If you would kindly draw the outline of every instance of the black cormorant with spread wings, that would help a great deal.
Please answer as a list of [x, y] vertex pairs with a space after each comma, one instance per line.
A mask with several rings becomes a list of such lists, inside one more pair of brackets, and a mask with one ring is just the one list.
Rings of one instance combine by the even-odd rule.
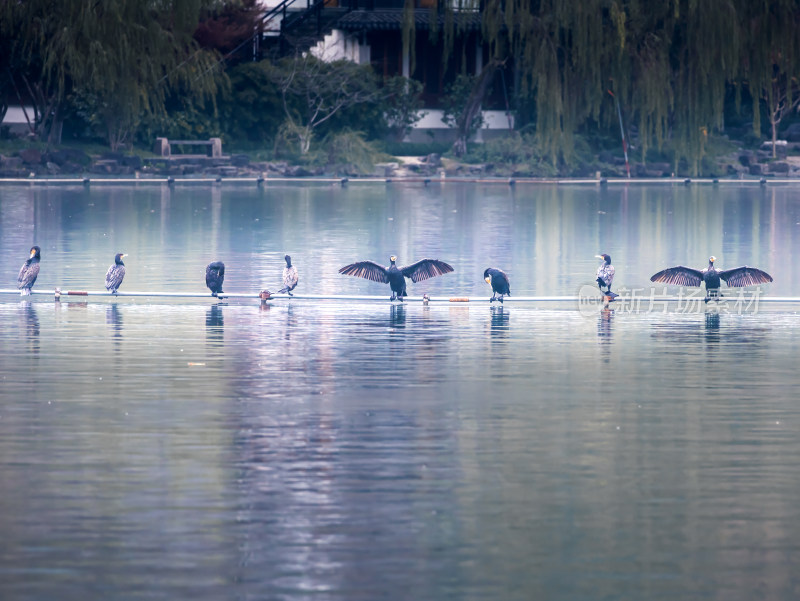
[[[498, 299], [502, 304], [504, 295], [510, 295], [510, 286], [507, 274], [501, 270], [496, 268], [487, 268], [484, 272], [484, 280], [491, 285], [493, 291], [493, 295], [489, 300], [490, 303]], [[499, 293], [499, 298], [496, 297]]]
[[115, 255], [115, 263], [109, 267], [105, 277], [105, 288], [113, 294], [117, 293], [118, 289], [122, 282], [125, 275], [125, 266], [122, 260], [122, 258], [128, 255], [121, 253]]
[[207, 287], [211, 290], [212, 296], [217, 296], [224, 291], [222, 289], [224, 279], [225, 267], [223, 262], [211, 262], [206, 268], [205, 277]]
[[19, 272], [17, 283], [17, 287], [20, 291], [20, 295], [31, 295], [31, 289], [35, 282], [39, 273], [41, 256], [40, 247], [32, 246], [29, 257], [22, 266]]
[[389, 268], [370, 261], [361, 261], [346, 266], [339, 269], [339, 273], [363, 278], [380, 283], [389, 283], [392, 293], [390, 300], [398, 299], [402, 301], [402, 297], [407, 296], [405, 278], [410, 278], [414, 283], [454, 271], [450, 265], [437, 259], [422, 259], [408, 266], [397, 268], [396, 263], [396, 257], [391, 255]]
[[282, 274], [283, 288], [278, 291], [278, 293], [286, 293], [290, 296], [292, 296], [291, 291], [297, 286], [299, 278], [296, 267], [292, 265], [291, 258], [289, 255], [285, 255], [286, 266], [283, 270]]
[[772, 282], [773, 278], [768, 273], [756, 268], [745, 266], [724, 270], [720, 270], [714, 267], [715, 257], [711, 255], [708, 266], [702, 270], [679, 266], [665, 269], [653, 275], [650, 279], [654, 282], [683, 286], [699, 287], [704, 282], [707, 295], [705, 300], [718, 297], [721, 281], [725, 281], [728, 286], [735, 287], [741, 287]]

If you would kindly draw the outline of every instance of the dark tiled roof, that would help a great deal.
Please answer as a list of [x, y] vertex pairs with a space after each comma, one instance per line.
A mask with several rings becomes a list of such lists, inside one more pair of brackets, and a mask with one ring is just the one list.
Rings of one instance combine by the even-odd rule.
[[[403, 9], [384, 8], [372, 10], [357, 10], [348, 13], [338, 20], [335, 28], [351, 31], [376, 30], [400, 30], [403, 26]], [[454, 15], [454, 21], [457, 28], [469, 30], [479, 30], [481, 26], [481, 14], [477, 11], [463, 11]], [[415, 29], [426, 30], [431, 28], [431, 12], [426, 9], [417, 9], [414, 13]], [[444, 15], [438, 14], [438, 23], [440, 28], [444, 26], [445, 19]]]

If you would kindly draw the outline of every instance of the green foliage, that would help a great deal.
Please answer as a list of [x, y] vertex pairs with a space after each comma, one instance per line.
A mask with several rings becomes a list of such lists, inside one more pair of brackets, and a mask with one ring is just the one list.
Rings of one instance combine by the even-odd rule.
[[92, 123], [101, 123], [106, 137], [112, 149], [125, 145], [143, 117], [162, 114], [170, 92], [211, 98], [216, 88], [213, 70], [216, 63], [216, 54], [199, 50], [192, 37], [202, 12], [211, 0], [167, 0], [155, 3], [136, 0], [110, 0], [100, 3], [88, 3], [82, 0], [27, 0], [23, 2], [3, 2], [0, 6], [0, 23], [4, 23], [2, 35], [14, 34], [19, 41], [15, 67], [21, 77], [28, 76], [36, 105], [38, 126], [53, 139], [60, 138], [63, 104], [70, 93], [81, 98]]
[[285, 124], [279, 129], [271, 158], [286, 160], [333, 174], [343, 176], [370, 175], [373, 171], [375, 162], [390, 160], [391, 157], [380, 151], [376, 144], [368, 142], [363, 133], [346, 129], [341, 131], [330, 133], [314, 144], [305, 152], [301, 152], [297, 136], [287, 129]]
[[267, 60], [255, 63], [242, 63], [229, 71], [230, 87], [219, 96], [218, 103], [220, 110], [222, 128], [226, 139], [233, 141], [239, 146], [256, 148], [265, 146], [274, 140], [283, 121], [283, 107], [280, 93], [271, 76], [273, 67]]
[[422, 111], [423, 103], [421, 99], [423, 88], [422, 83], [415, 80], [400, 76], [388, 78], [384, 83], [383, 90], [385, 95], [383, 106], [383, 115], [395, 140], [401, 142], [410, 132], [414, 124], [427, 114]]
[[[467, 107], [468, 102], [476, 81], [476, 77], [459, 73], [454, 82], [446, 87], [444, 96], [442, 100], [443, 106], [443, 121], [448, 125], [452, 127], [456, 126], [458, 118]], [[484, 122], [482, 113], [479, 111], [467, 126], [468, 137], [481, 128]]]
[[491, 140], [481, 144], [472, 144], [464, 160], [471, 163], [500, 164], [508, 171], [507, 175], [546, 176], [556, 175], [557, 170], [548, 159], [534, 136], [530, 135], [522, 135], [517, 132], [511, 132], [506, 136]]
[[151, 147], [156, 137], [165, 137], [175, 139], [185, 139], [194, 140], [221, 137], [225, 139], [217, 119], [201, 106], [196, 106], [188, 102], [186, 105], [170, 109], [163, 115], [155, 115], [143, 121], [138, 129], [136, 141], [146, 147]]
[[367, 142], [362, 133], [348, 130], [333, 134], [329, 134], [322, 142], [322, 146], [326, 160], [326, 166], [328, 170], [340, 175], [367, 175], [373, 173], [375, 158], [384, 159], [389, 158], [381, 155], [372, 144]]
[[297, 139], [301, 155], [309, 152], [312, 140], [319, 131], [330, 126], [334, 118], [340, 118], [345, 114], [371, 107], [374, 112], [381, 96], [371, 66], [361, 66], [347, 60], [326, 62], [309, 55], [285, 58], [274, 65], [270, 72], [270, 77], [280, 91], [284, 112], [283, 134]]
[[[617, 120], [615, 101], [607, 91], [615, 93], [628, 122], [637, 126], [639, 134], [638, 150], [644, 157], [650, 147], [671, 144], [677, 157], [684, 160], [691, 175], [698, 172], [710, 133], [723, 129], [724, 102], [731, 85], [735, 86], [737, 107], [749, 88], [754, 130], [760, 132], [759, 97], [774, 108], [776, 98], [785, 91], [788, 103], [800, 92], [783, 85], [771, 90], [772, 81], [800, 76], [800, 5], [794, 0], [708, 0], [703, 2], [631, 0], [587, 0], [580, 2], [509, 0], [487, 0], [482, 3], [482, 33], [492, 59], [512, 59], [518, 72], [516, 105], [522, 126], [529, 120], [534, 124], [541, 147], [554, 161], [568, 161], [575, 151], [576, 133], [589, 120], [611, 129]], [[465, 7], [462, 2], [441, 4], [445, 14], [442, 38], [452, 52], [458, 21], [456, 13]], [[413, 19], [406, 19], [404, 42], [413, 41]]]

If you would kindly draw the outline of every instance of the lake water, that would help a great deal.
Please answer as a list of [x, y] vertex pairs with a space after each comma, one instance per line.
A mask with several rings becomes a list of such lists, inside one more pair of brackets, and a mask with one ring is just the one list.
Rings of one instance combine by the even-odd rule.
[[756, 265], [776, 277], [762, 292], [771, 296], [800, 296], [800, 205], [797, 188], [774, 186], [479, 186], [447, 183], [429, 185], [100, 187], [0, 187], [0, 288], [11, 288], [32, 243], [42, 246], [41, 273], [34, 289], [99, 289], [115, 252], [128, 252], [123, 290], [204, 291], [204, 266], [213, 259], [226, 262], [226, 292], [277, 290], [286, 252], [301, 272], [297, 294], [385, 294], [387, 302], [224, 302], [130, 298], [54, 302], [46, 296], [0, 298], [0, 598], [13, 600], [156, 599], [398, 600], [797, 599], [800, 595], [800, 406], [797, 402], [800, 316], [794, 307], [751, 306], [746, 310], [580, 310], [573, 306], [388, 303], [388, 286], [337, 274], [338, 267], [357, 260], [440, 258], [452, 264], [456, 272], [409, 286], [409, 294], [491, 296], [481, 274], [491, 265], [508, 272], [513, 295], [572, 295], [593, 282], [599, 252], [609, 252], [617, 269], [616, 288], [647, 289], [649, 275], [672, 264], [703, 267], [712, 253], [720, 267]]

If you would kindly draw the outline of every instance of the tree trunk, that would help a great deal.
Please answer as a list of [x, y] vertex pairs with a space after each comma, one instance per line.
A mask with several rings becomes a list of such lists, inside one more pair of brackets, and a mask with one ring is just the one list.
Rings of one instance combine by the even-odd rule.
[[61, 144], [62, 139], [63, 121], [60, 115], [60, 111], [57, 105], [53, 113], [48, 136], [48, 144], [57, 146]]
[[300, 151], [301, 155], [305, 155], [309, 152], [310, 148], [312, 135], [311, 132], [298, 132], [298, 136], [300, 145]]
[[772, 157], [773, 159], [777, 157], [776, 147], [777, 137], [777, 123], [774, 117], [771, 119], [772, 141]]
[[462, 112], [459, 116], [456, 122], [457, 136], [453, 146], [453, 152], [458, 158], [467, 153], [467, 141], [471, 133], [471, 124], [481, 109], [481, 106], [487, 90], [498, 67], [502, 65], [502, 61], [493, 58], [488, 64], [484, 66], [476, 81], [469, 98]]

